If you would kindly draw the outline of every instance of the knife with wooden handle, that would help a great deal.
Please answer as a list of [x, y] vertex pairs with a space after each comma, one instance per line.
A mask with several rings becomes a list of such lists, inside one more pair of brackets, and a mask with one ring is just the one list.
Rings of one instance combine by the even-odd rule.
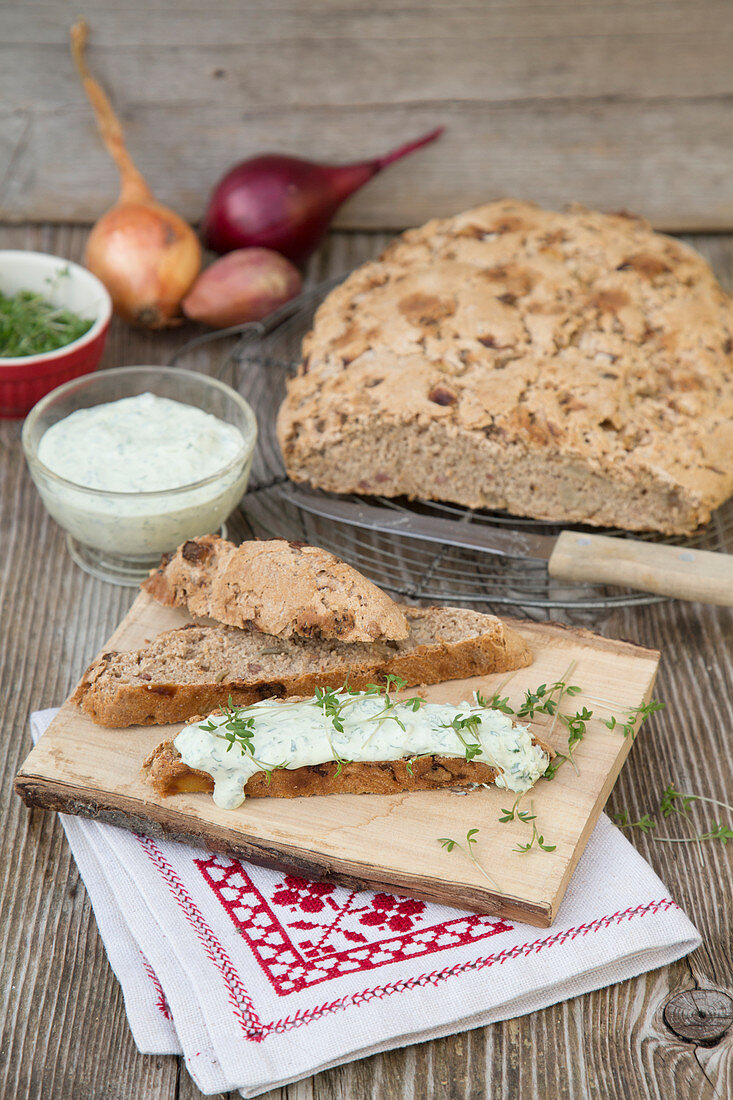
[[497, 555], [546, 561], [549, 574], [554, 580], [624, 586], [637, 590], [675, 598], [733, 607], [733, 555], [632, 539], [568, 530], [556, 537], [457, 521], [386, 508], [309, 490], [291, 483], [280, 487], [285, 500], [311, 514], [379, 532], [456, 546]]

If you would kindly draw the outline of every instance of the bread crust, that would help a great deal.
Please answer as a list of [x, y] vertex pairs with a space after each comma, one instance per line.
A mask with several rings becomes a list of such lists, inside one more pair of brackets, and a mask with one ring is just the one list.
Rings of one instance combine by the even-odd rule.
[[[226, 647], [235, 632], [226, 627], [192, 625], [164, 633], [149, 646], [134, 653], [105, 653], [87, 669], [72, 698], [97, 724], [112, 727], [161, 724], [184, 721], [196, 714], [211, 712], [231, 697], [235, 705], [247, 705], [266, 698], [313, 694], [316, 687], [340, 686], [347, 678], [351, 688], [363, 689], [371, 682], [383, 683], [387, 675], [397, 675], [413, 686], [522, 668], [532, 663], [531, 651], [521, 635], [493, 616], [453, 609], [403, 607], [412, 635], [404, 642], [346, 645], [334, 642], [332, 648], [314, 659], [309, 648], [307, 666], [288, 674], [285, 661], [272, 656], [267, 667], [276, 675], [246, 674], [246, 667], [256, 667], [258, 662], [246, 661], [240, 675], [217, 679], [204, 672], [192, 682], [184, 682], [180, 672], [204, 653], [215, 670], [217, 666], [210, 654], [215, 645]], [[184, 654], [176, 663], [179, 679], [156, 673], [154, 680], [144, 671], [146, 658], [159, 651]], [[453, 641], [448, 629], [451, 618], [466, 619], [465, 637]], [[256, 631], [248, 631], [250, 645], [266, 651], [270, 639]], [[288, 653], [305, 643], [288, 642], [282, 646]], [[420, 644], [412, 644], [412, 637], [430, 638]]]
[[142, 587], [158, 601], [167, 605], [186, 607], [192, 615], [204, 616], [234, 627], [254, 626], [264, 633], [283, 638], [296, 636], [332, 638], [347, 642], [406, 639], [408, 630], [405, 614], [389, 596], [354, 569], [322, 548], [283, 539], [250, 541], [237, 546], [212, 534], [189, 540], [165, 558]]
[[545, 520], [687, 534], [708, 521], [712, 510], [733, 494], [733, 309], [705, 261], [685, 244], [654, 232], [642, 219], [597, 213], [577, 206], [559, 214], [507, 199], [425, 225], [398, 238], [379, 259], [358, 269], [326, 298], [303, 345], [303, 361], [278, 415], [278, 436], [290, 478], [333, 491], [450, 500], [471, 507], [499, 508]]

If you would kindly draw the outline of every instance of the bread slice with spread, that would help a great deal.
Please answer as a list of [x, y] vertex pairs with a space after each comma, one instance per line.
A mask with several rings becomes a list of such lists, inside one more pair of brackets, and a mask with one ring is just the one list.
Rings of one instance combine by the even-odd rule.
[[493, 783], [517, 794], [526, 793], [546, 771], [553, 752], [522, 726], [478, 696], [472, 704], [429, 703], [418, 696], [407, 698], [389, 693], [404, 688], [404, 682], [389, 678], [385, 689], [373, 684], [363, 692], [346, 685], [339, 690], [320, 690], [311, 698], [287, 701], [267, 700], [245, 708], [230, 707], [186, 725], [174, 740], [160, 744], [143, 764], [143, 776], [162, 795], [210, 791], [219, 807], [233, 810], [248, 797], [292, 797], [344, 793], [381, 793], [471, 786]]

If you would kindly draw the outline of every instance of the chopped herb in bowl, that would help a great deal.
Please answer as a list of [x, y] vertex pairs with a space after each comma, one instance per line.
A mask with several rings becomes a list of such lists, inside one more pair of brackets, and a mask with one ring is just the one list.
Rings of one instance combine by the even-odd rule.
[[0, 358], [31, 356], [54, 351], [76, 341], [92, 327], [94, 320], [85, 319], [67, 309], [55, 305], [39, 293], [28, 290], [22, 290], [12, 295], [0, 294]]

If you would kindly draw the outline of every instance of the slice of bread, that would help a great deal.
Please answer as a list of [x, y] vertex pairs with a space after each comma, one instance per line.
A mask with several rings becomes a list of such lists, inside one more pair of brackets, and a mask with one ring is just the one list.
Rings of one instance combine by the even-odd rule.
[[381, 682], [390, 674], [403, 678], [409, 685], [433, 683], [520, 668], [531, 664], [531, 652], [522, 637], [496, 617], [470, 610], [446, 608], [399, 608], [408, 623], [408, 637], [402, 640], [348, 643], [320, 639], [274, 638], [250, 626], [241, 629], [193, 624], [162, 634], [141, 651], [104, 654], [88, 668], [72, 699], [99, 725], [119, 727], [184, 721], [197, 714], [211, 712], [231, 697], [235, 705], [246, 705], [265, 698], [313, 694], [317, 686], [340, 687], [347, 679], [352, 688], [364, 689], [368, 683]]
[[409, 629], [404, 612], [389, 596], [354, 569], [324, 549], [288, 540], [250, 541], [237, 546], [212, 534], [185, 542], [172, 556], [168, 557], [141, 587], [163, 604], [186, 607], [192, 615], [208, 617], [226, 625], [243, 628], [251, 626], [276, 637], [334, 638], [344, 642], [367, 642], [379, 639], [406, 639]]
[[[289, 798], [333, 794], [389, 794], [404, 791], [431, 790], [448, 787], [460, 787], [492, 783], [498, 774], [498, 770], [483, 762], [461, 758], [431, 756], [414, 759], [408, 771], [407, 760], [343, 763], [340, 769], [336, 761], [289, 770], [272, 771], [269, 782], [264, 771], [249, 778], [244, 789], [247, 797], [272, 797]], [[173, 742], [169, 741], [158, 745], [144, 762], [142, 771], [145, 779], [163, 797], [181, 793], [214, 792], [214, 780], [205, 772], [193, 769], [184, 763]]]

